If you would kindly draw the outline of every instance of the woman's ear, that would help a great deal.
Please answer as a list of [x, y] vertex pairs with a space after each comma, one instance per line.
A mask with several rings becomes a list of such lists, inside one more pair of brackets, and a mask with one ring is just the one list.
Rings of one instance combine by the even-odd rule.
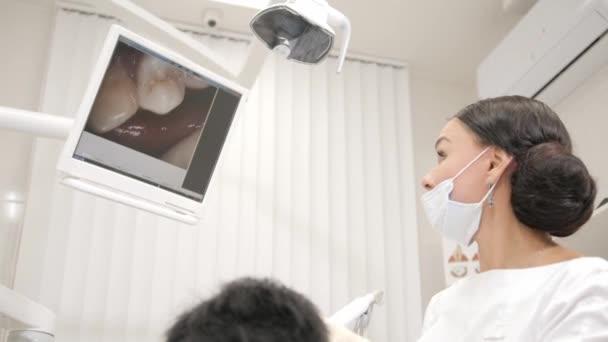
[[502, 149], [498, 148], [492, 148], [490, 151], [490, 166], [488, 184], [495, 184], [498, 180], [504, 173], [511, 164], [513, 160], [513, 156], [508, 153]]

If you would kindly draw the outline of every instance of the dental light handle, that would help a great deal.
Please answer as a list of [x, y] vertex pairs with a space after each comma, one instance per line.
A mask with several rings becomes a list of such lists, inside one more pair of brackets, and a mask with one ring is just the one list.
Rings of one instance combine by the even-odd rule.
[[340, 54], [338, 58], [338, 67], [337, 72], [341, 73], [346, 56], [350, 41], [351, 33], [351, 24], [348, 18], [341, 12], [335, 9], [328, 4], [327, 5], [328, 17], [330, 26], [335, 27], [341, 28], [342, 32], [342, 39], [340, 51]]

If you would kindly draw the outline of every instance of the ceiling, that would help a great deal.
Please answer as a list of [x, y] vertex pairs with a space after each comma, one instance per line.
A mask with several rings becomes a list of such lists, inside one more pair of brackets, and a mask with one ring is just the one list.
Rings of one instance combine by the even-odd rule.
[[[350, 18], [353, 29], [350, 51], [373, 56], [407, 61], [414, 71], [427, 73], [433, 78], [456, 82], [473, 82], [475, 68], [483, 58], [515, 24], [521, 15], [514, 11], [504, 11], [502, 0], [384, 0], [364, 1], [346, 0], [330, 0], [330, 4], [344, 13]], [[204, 11], [210, 7], [222, 10], [223, 18], [219, 27], [226, 30], [241, 32], [247, 32], [249, 19], [255, 14], [254, 10], [230, 6], [207, 0], [133, 0], [144, 8], [164, 18], [191, 24], [201, 25]]]
[[[376, 0], [372, 1], [352, 0], [329, 0], [330, 4], [348, 16], [352, 24], [352, 37], [349, 51], [365, 55], [406, 61], [414, 72], [421, 73], [438, 80], [462, 83], [473, 83], [476, 68], [479, 63], [516, 23], [535, 0]], [[203, 25], [203, 13], [211, 8], [220, 10], [223, 17], [217, 29], [249, 34], [249, 22], [256, 13], [255, 9], [230, 5], [210, 0], [131, 0], [151, 12], [165, 19], [186, 24]], [[66, 3], [85, 3], [90, 5], [102, 0], [55, 0]], [[19, 0], [29, 2], [53, 2], [54, 0]], [[255, 4], [261, 0], [249, 0]]]

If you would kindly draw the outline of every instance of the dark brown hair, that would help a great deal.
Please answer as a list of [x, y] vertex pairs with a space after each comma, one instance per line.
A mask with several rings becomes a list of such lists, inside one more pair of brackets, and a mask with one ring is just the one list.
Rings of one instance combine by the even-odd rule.
[[182, 314], [167, 333], [167, 342], [230, 342], [237, 341], [260, 342], [328, 342], [329, 334], [320, 314], [312, 302], [302, 295], [275, 281], [267, 279], [242, 278], [225, 285], [220, 293]]
[[583, 162], [572, 153], [572, 142], [564, 125], [556, 113], [540, 101], [520, 96], [503, 96], [479, 101], [463, 109], [454, 116], [473, 131], [482, 144], [497, 146], [513, 156], [516, 167], [511, 179], [512, 190], [511, 203], [517, 219], [528, 227], [559, 237], [569, 236], [575, 232], [591, 217], [596, 193], [596, 185]]

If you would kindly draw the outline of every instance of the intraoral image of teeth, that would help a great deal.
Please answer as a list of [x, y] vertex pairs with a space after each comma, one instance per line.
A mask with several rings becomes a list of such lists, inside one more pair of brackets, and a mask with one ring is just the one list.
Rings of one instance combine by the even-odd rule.
[[188, 167], [202, 131], [202, 129], [198, 129], [187, 137], [182, 140], [169, 149], [167, 152], [165, 152], [161, 158], [164, 161], [174, 165], [183, 169], [187, 169]]
[[139, 107], [137, 97], [138, 99], [135, 83], [129, 76], [129, 71], [121, 60], [114, 59], [107, 72], [101, 85], [94, 104], [88, 121], [88, 125], [91, 130], [97, 133], [102, 134], [112, 130], [124, 123], [136, 113]]
[[183, 72], [175, 67], [155, 57], [146, 54], [140, 61], [137, 72], [137, 91], [139, 103], [142, 108], [159, 115], [164, 115], [170, 112], [178, 106], [184, 99], [186, 86]]
[[208, 87], [200, 90], [188, 89], [182, 103], [166, 115], [159, 115], [150, 111], [141, 109], [126, 122], [103, 135], [104, 138], [150, 156], [159, 158], [185, 138], [202, 129], [217, 89], [213, 87]]

